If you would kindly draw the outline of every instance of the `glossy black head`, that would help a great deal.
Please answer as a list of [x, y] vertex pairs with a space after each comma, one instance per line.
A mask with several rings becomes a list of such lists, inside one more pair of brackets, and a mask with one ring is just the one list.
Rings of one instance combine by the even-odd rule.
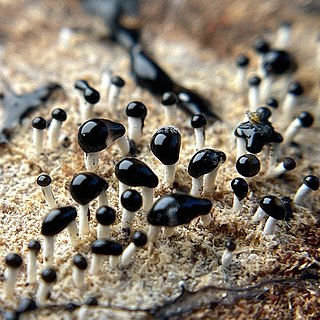
[[179, 158], [181, 143], [181, 136], [178, 130], [174, 127], [170, 126], [160, 128], [151, 138], [150, 146], [151, 150], [156, 157], [165, 165], [170, 165], [174, 164], [178, 162]]
[[244, 199], [247, 195], [249, 190], [247, 182], [243, 178], [239, 177], [235, 178], [231, 181], [231, 187], [234, 193], [240, 201]]
[[89, 172], [84, 172], [75, 175], [72, 180], [69, 187], [70, 193], [73, 199], [78, 203], [85, 205], [87, 204], [100, 195], [102, 191], [106, 190], [108, 187], [108, 183], [104, 179], [97, 175], [93, 173]]
[[259, 116], [260, 117], [260, 121], [263, 122], [267, 123], [268, 122], [270, 117], [271, 117], [272, 113], [270, 109], [266, 107], [261, 107], [257, 108], [256, 112]]
[[209, 214], [211, 210], [212, 206], [212, 202], [208, 199], [192, 197], [191, 195], [177, 193], [163, 196], [155, 203], [147, 215], [147, 219], [149, 224], [159, 226], [169, 226], [171, 227], [190, 223], [193, 219], [199, 216]]
[[120, 182], [132, 187], [137, 187], [139, 186], [151, 188], [155, 188], [158, 184], [159, 181], [158, 178], [150, 168], [142, 161], [135, 158], [124, 158], [116, 164], [115, 169], [115, 173]]
[[120, 200], [123, 207], [124, 208], [129, 211], [134, 212], [138, 211], [142, 206], [142, 197], [138, 191], [131, 189], [126, 189], [121, 196]]
[[32, 127], [38, 130], [42, 130], [46, 129], [47, 123], [45, 119], [41, 117], [35, 117], [32, 121]]
[[314, 117], [311, 113], [304, 111], [303, 113], [302, 111], [298, 117], [298, 118], [300, 122], [302, 127], [306, 128], [311, 126], [312, 125], [314, 121]]
[[51, 114], [52, 118], [60, 122], [64, 122], [67, 118], [67, 116], [66, 112], [62, 109], [61, 108], [57, 108], [53, 110]]
[[22, 259], [21, 256], [15, 253], [10, 253], [12, 254], [8, 254], [5, 258], [5, 262], [8, 267], [15, 268], [15, 269], [21, 267], [22, 263]]
[[269, 52], [270, 50], [270, 45], [266, 40], [262, 39], [258, 39], [254, 44], [254, 46], [253, 46], [256, 53], [260, 55], [263, 55]]
[[261, 83], [261, 78], [257, 76], [253, 76], [249, 78], [248, 82], [249, 86], [254, 87], [258, 87]]
[[250, 60], [249, 60], [248, 56], [244, 55], [245, 54], [241, 54], [237, 57], [236, 62], [237, 67], [242, 68], [246, 68], [249, 64]]
[[99, 102], [100, 100], [100, 93], [96, 90], [92, 88], [87, 88], [83, 93], [85, 101], [89, 103], [90, 104], [95, 104]]
[[176, 104], [177, 100], [177, 96], [174, 92], [168, 91], [170, 92], [165, 92], [162, 96], [161, 103], [162, 105], [167, 107], [168, 106], [174, 106]]
[[252, 154], [245, 154], [238, 158], [238, 159], [236, 163], [236, 168], [239, 174], [240, 174], [245, 177], [252, 177], [258, 174], [260, 170], [260, 162], [258, 158]]
[[78, 254], [73, 257], [73, 263], [75, 267], [81, 270], [86, 270], [88, 265], [87, 263], [87, 259], [82, 255], [80, 254]]
[[132, 237], [132, 242], [136, 245], [134, 246], [140, 247], [145, 246], [148, 240], [146, 234], [140, 231], [135, 231], [135, 232]]
[[92, 245], [91, 250], [92, 248], [92, 253], [99, 255], [111, 255], [118, 256], [122, 254], [123, 249], [121, 244], [110, 240], [102, 239], [100, 239], [93, 242]]
[[273, 97], [269, 97], [266, 101], [267, 108], [268, 107], [270, 107], [274, 109], [278, 108], [279, 104], [277, 99]]
[[236, 247], [236, 243], [232, 240], [230, 239], [231, 240], [227, 240], [225, 243], [225, 248], [230, 251], [235, 251]]
[[50, 185], [52, 181], [52, 180], [49, 175], [43, 174], [42, 174], [38, 176], [37, 180], [37, 184], [41, 187], [46, 187]]
[[49, 212], [44, 219], [42, 223], [41, 234], [45, 236], [53, 236], [59, 233], [65, 229], [71, 222], [75, 220], [77, 213], [75, 208], [70, 206], [65, 206], [67, 207], [62, 207], [54, 209]]
[[82, 79], [81, 80], [77, 80], [74, 85], [74, 88], [82, 92], [84, 92], [86, 89], [91, 88], [87, 82], [88, 81], [86, 81]]
[[303, 94], [304, 90], [301, 84], [299, 83], [301, 82], [293, 82], [288, 85], [288, 87], [287, 92], [292, 95], [297, 96], [299, 96]]
[[198, 115], [194, 115], [191, 119], [191, 124], [192, 128], [203, 128], [207, 125], [207, 121], [206, 117], [202, 114], [196, 114]]
[[287, 72], [293, 72], [297, 69], [296, 64], [293, 58], [288, 52], [279, 50], [270, 50], [264, 57], [263, 63], [263, 67], [266, 73], [272, 75], [281, 75]]
[[40, 242], [34, 239], [31, 239], [28, 244], [28, 248], [29, 250], [34, 252], [37, 253], [40, 251], [41, 247], [40, 243], [38, 243]]
[[106, 119], [93, 118], [83, 123], [80, 127], [78, 131], [78, 143], [82, 150], [86, 153], [98, 152], [108, 147], [116, 140], [125, 134], [125, 127], [120, 123], [114, 122], [110, 120]]
[[310, 175], [306, 176], [303, 180], [303, 184], [304, 184], [309, 188], [314, 191], [318, 190], [319, 186], [319, 178], [313, 175]]
[[143, 122], [146, 117], [147, 113], [147, 109], [145, 105], [141, 102], [137, 101], [132, 101], [134, 102], [130, 102], [126, 108], [126, 115], [129, 117], [140, 118], [142, 121]]
[[111, 79], [111, 85], [113, 85], [119, 88], [120, 88], [124, 87], [125, 83], [125, 82], [121, 77], [117, 76], [113, 76]]
[[98, 222], [99, 223], [103, 225], [110, 225], [114, 223], [116, 219], [116, 213], [114, 209], [110, 207], [106, 206], [100, 206], [96, 212], [96, 218]]
[[219, 150], [216, 150], [207, 148], [197, 151], [191, 159], [188, 166], [188, 172], [190, 176], [194, 178], [198, 178], [204, 175], [205, 174], [209, 173], [218, 167], [218, 166], [226, 161], [226, 157], [225, 153]]
[[265, 196], [260, 200], [259, 204], [263, 211], [275, 219], [279, 220], [283, 220], [285, 217], [285, 213], [286, 211], [284, 203], [281, 200], [275, 196]]
[[284, 169], [287, 169], [285, 170], [290, 171], [296, 168], [296, 163], [294, 159], [290, 157], [285, 157], [283, 160], [283, 165]]
[[54, 269], [50, 268], [45, 268], [41, 273], [41, 277], [44, 282], [48, 283], [52, 283], [56, 281], [57, 277], [56, 271]]

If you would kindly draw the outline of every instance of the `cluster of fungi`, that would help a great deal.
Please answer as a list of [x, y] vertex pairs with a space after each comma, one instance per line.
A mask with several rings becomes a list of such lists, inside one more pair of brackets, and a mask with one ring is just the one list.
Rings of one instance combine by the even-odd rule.
[[[44, 216], [38, 240], [31, 239], [28, 245], [27, 270], [27, 284], [39, 283], [33, 296], [22, 299], [16, 309], [7, 313], [7, 317], [18, 318], [36, 309], [50, 305], [50, 293], [52, 284], [59, 280], [59, 266], [55, 264], [54, 251], [55, 238], [67, 229], [71, 248], [75, 253], [72, 262], [72, 279], [75, 287], [84, 288], [87, 279], [97, 276], [106, 269], [104, 263], [108, 258], [108, 269], [122, 271], [134, 263], [140, 263], [133, 258], [137, 250], [157, 250], [155, 245], [160, 238], [169, 238], [182, 227], [194, 223], [203, 228], [210, 228], [214, 215], [215, 205], [212, 195], [216, 192], [219, 169], [228, 159], [228, 154], [206, 144], [206, 127], [215, 125], [221, 121], [209, 108], [206, 101], [195, 93], [176, 84], [151, 58], [146, 55], [137, 39], [124, 26], [118, 25], [115, 33], [117, 41], [130, 52], [133, 76], [138, 85], [161, 97], [160, 107], [164, 112], [163, 125], [151, 137], [148, 150], [158, 159], [164, 176], [157, 176], [149, 164], [142, 160], [141, 149], [145, 118], [151, 116], [146, 105], [140, 101], [131, 101], [123, 111], [119, 105], [119, 97], [125, 84], [124, 79], [109, 72], [104, 77], [99, 91], [82, 78], [74, 83], [74, 89], [79, 98], [79, 115], [81, 124], [78, 128], [78, 144], [83, 152], [83, 171], [74, 174], [69, 185], [69, 192], [76, 206], [59, 206], [51, 188], [52, 178], [43, 172], [35, 181], [42, 190], [49, 212]], [[278, 41], [272, 48], [266, 40], [259, 40], [253, 45], [259, 59], [258, 75], [248, 78], [249, 58], [243, 54], [238, 57], [236, 63], [237, 72], [235, 82], [239, 91], [248, 92], [249, 109], [244, 120], [235, 128], [231, 137], [236, 144], [236, 161], [233, 166], [237, 176], [230, 182], [230, 190], [233, 194], [233, 205], [229, 214], [241, 215], [244, 203], [251, 203], [247, 196], [255, 189], [254, 179], [260, 172], [261, 166], [267, 166], [265, 177], [271, 181], [280, 178], [297, 167], [294, 157], [284, 156], [294, 144], [293, 140], [301, 128], [309, 128], [315, 119], [310, 112], [304, 111], [297, 116], [295, 110], [304, 87], [298, 82], [289, 83], [285, 100], [280, 103], [270, 95], [273, 85], [281, 78], [293, 75], [298, 65], [287, 49], [291, 25], [285, 24], [280, 28]], [[307, 196], [319, 188], [319, 179], [313, 175], [306, 175], [295, 194], [279, 196], [267, 193], [260, 198], [259, 206], [252, 216], [252, 221], [257, 223], [266, 219], [261, 240], [275, 232], [277, 224], [294, 218], [295, 207], [304, 205]], [[58, 108], [52, 111], [50, 122], [37, 115], [32, 121], [34, 151], [38, 155], [45, 158], [46, 148], [57, 149], [61, 143], [61, 129], [68, 115], [65, 110]], [[190, 114], [190, 126], [193, 130], [195, 152], [191, 156], [186, 170], [192, 181], [190, 190], [186, 193], [186, 186], [177, 188], [175, 177], [182, 145], [181, 136], [189, 134], [180, 129], [177, 107]], [[5, 259], [6, 267], [4, 285], [4, 296], [8, 299], [15, 299], [15, 285], [18, 273], [24, 261], [18, 253], [9, 253]], [[99, 168], [109, 164], [101, 163], [100, 154], [116, 145], [119, 150], [119, 158], [113, 170], [118, 182], [117, 190], [109, 187], [109, 183], [101, 174]], [[225, 269], [231, 266], [237, 239], [226, 238], [224, 251], [219, 260]], [[114, 114], [114, 118], [97, 117], [95, 109], [103, 97], [107, 99], [108, 114]], [[281, 134], [274, 129], [271, 119], [286, 122], [287, 130]], [[135, 219], [145, 219], [149, 225], [147, 230], [134, 230]], [[81, 244], [94, 234], [96, 240], [91, 243], [89, 252], [80, 252]], [[121, 236], [121, 241], [114, 238], [113, 229], [118, 218], [122, 221], [116, 233]], [[110, 192], [117, 192], [118, 203], [109, 204]], [[127, 123], [121, 123], [116, 117], [120, 111], [127, 117]], [[155, 197], [154, 190], [160, 185], [166, 192]], [[87, 301], [87, 305], [95, 305], [99, 302], [94, 297]], [[97, 204], [94, 216], [90, 205], [96, 198]], [[82, 320], [86, 318], [86, 308], [80, 308]], [[47, 131], [48, 144], [44, 145], [45, 131]], [[97, 227], [93, 228], [93, 219]]]

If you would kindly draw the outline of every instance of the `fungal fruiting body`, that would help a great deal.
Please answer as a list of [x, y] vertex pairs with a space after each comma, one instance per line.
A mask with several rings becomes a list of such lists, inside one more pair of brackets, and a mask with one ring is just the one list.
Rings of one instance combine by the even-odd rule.
[[117, 109], [118, 104], [119, 100], [120, 93], [125, 84], [125, 82], [121, 77], [117, 76], [112, 76], [110, 82], [110, 87], [108, 99], [109, 110], [112, 112]]
[[238, 89], [242, 91], [245, 87], [248, 69], [249, 64], [250, 60], [249, 59], [246, 55], [242, 54], [241, 54], [237, 57], [236, 62], [237, 70], [236, 79], [235, 81]]
[[9, 254], [5, 257], [6, 269], [4, 273], [5, 282], [4, 283], [4, 297], [10, 300], [12, 298], [17, 277], [18, 271], [22, 264], [22, 260], [21, 256], [15, 253], [10, 253], [12, 254]]
[[56, 281], [57, 277], [56, 271], [52, 268], [47, 268], [42, 271], [41, 276], [41, 280], [37, 289], [36, 296], [36, 303], [38, 306], [42, 306], [46, 304], [47, 300], [48, 299], [52, 284]]
[[264, 57], [270, 50], [270, 44], [264, 39], [257, 39], [254, 44], [253, 47], [255, 51], [255, 52], [258, 56], [258, 74], [264, 75], [263, 66], [263, 61]]
[[283, 121], [285, 121], [285, 123], [290, 123], [292, 119], [294, 114], [294, 110], [297, 105], [298, 101], [298, 97], [303, 94], [304, 90], [302, 86], [299, 82], [291, 82], [288, 87], [288, 91], [284, 102], [282, 107], [283, 115]]
[[96, 214], [96, 218], [98, 222], [97, 231], [97, 238], [99, 239], [103, 238], [104, 239], [109, 239], [110, 237], [110, 225], [111, 225], [115, 222], [116, 216], [115, 210], [113, 208], [106, 206], [100, 206], [97, 210]]
[[279, 208], [282, 208], [283, 203], [282, 203], [280, 199], [275, 196], [269, 195], [268, 196], [264, 196], [259, 202], [259, 206], [253, 217], [253, 221], [255, 222], [259, 222], [261, 220], [268, 214], [273, 211], [275, 211]]
[[134, 102], [130, 102], [126, 108], [126, 114], [128, 118], [128, 133], [129, 139], [134, 141], [136, 145], [140, 144], [144, 125], [144, 121], [146, 117], [147, 113], [147, 109], [145, 105], [141, 102], [137, 101], [132, 101]]
[[194, 130], [195, 137], [196, 143], [196, 149], [198, 150], [204, 147], [205, 143], [205, 128], [207, 124], [207, 120], [205, 116], [201, 114], [197, 114], [191, 118], [191, 125]]
[[244, 177], [253, 177], [259, 173], [261, 165], [259, 160], [255, 155], [251, 154], [245, 154], [243, 155], [237, 159], [236, 165], [236, 169], [238, 172], [240, 174]]
[[32, 120], [33, 134], [33, 144], [35, 148], [36, 154], [40, 155], [43, 151], [43, 146], [44, 130], [46, 129], [47, 123], [45, 119], [41, 117], [37, 117]]
[[291, 38], [292, 24], [289, 22], [284, 22], [280, 25], [275, 43], [275, 47], [282, 50], [287, 49], [289, 46]]
[[303, 205], [304, 202], [307, 196], [313, 191], [315, 191], [319, 189], [319, 178], [313, 175], [307, 175], [303, 180], [303, 182], [297, 191], [293, 199], [293, 202], [297, 205]]
[[244, 198], [247, 196], [249, 188], [247, 183], [246, 180], [240, 177], [236, 177], [238, 178], [234, 178], [231, 182], [231, 187], [234, 193], [233, 204], [233, 213], [237, 213], [241, 212]]
[[266, 197], [265, 197], [263, 205], [264, 205], [264, 210], [269, 216], [266, 222], [263, 232], [264, 235], [269, 235], [274, 233], [274, 231], [276, 224], [278, 220], [284, 220], [286, 212], [286, 209], [284, 203], [279, 198], [275, 197], [272, 198], [268, 204], [267, 201]]
[[63, 122], [67, 120], [67, 115], [65, 111], [61, 108], [57, 108], [53, 110], [51, 114], [52, 118], [48, 131], [48, 143], [50, 148], [54, 149], [58, 146], [61, 128]]
[[52, 180], [49, 175], [44, 174], [40, 174], [37, 179], [37, 183], [42, 189], [44, 196], [45, 199], [50, 209], [52, 209], [56, 207], [57, 205], [52, 191], [51, 184]]
[[177, 100], [177, 95], [173, 92], [166, 92], [162, 95], [161, 104], [163, 108], [164, 108], [166, 120], [166, 124], [169, 125], [176, 125], [177, 121], [177, 104], [176, 106]]
[[261, 79], [257, 76], [252, 76], [248, 81], [249, 86], [248, 97], [250, 109], [251, 112], [255, 111], [258, 106], [260, 102], [260, 95], [259, 88], [261, 81]]
[[227, 240], [225, 243], [225, 249], [222, 256], [221, 261], [223, 267], [227, 268], [230, 266], [233, 256], [233, 252], [235, 251], [236, 247], [236, 243], [232, 240]]
[[37, 255], [41, 248], [39, 241], [33, 239], [29, 241], [28, 248], [29, 252], [28, 250], [27, 270], [27, 282], [31, 284], [35, 283], [36, 281], [37, 260]]
[[296, 168], [296, 163], [294, 159], [290, 157], [285, 157], [281, 163], [275, 166], [270, 168], [267, 173], [267, 177], [278, 177], [283, 175], [289, 171], [291, 171]]
[[84, 275], [88, 265], [87, 262], [86, 258], [82, 255], [80, 254], [78, 254], [73, 257], [73, 265], [72, 278], [74, 285], [78, 288], [82, 288], [84, 285]]

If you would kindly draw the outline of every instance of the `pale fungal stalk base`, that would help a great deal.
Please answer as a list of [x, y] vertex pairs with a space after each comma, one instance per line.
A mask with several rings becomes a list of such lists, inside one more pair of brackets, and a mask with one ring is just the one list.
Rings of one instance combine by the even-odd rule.
[[247, 76], [247, 69], [249, 68], [238, 67], [237, 69], [236, 78], [235, 82], [237, 87], [239, 91], [243, 91], [245, 88]]
[[283, 144], [285, 145], [289, 145], [292, 141], [299, 131], [299, 130], [301, 127], [301, 123], [299, 119], [298, 118], [294, 120], [293, 120], [288, 127], [283, 136]]
[[266, 222], [263, 232], [264, 235], [270, 235], [274, 233], [275, 227], [277, 223], [277, 220], [270, 216], [269, 217]]
[[280, 149], [280, 143], [271, 143], [270, 146], [269, 155], [268, 168], [268, 172], [273, 169], [273, 168], [277, 162], [277, 160], [279, 155]]
[[311, 193], [311, 189], [304, 184], [302, 184], [297, 191], [293, 199], [293, 201], [295, 204], [300, 206], [303, 205], [304, 202], [306, 197]]
[[205, 175], [204, 176], [203, 185], [203, 189], [204, 193], [212, 193], [214, 192], [216, 188], [215, 187], [215, 182], [219, 167], [218, 165], [214, 170], [209, 173]]
[[148, 232], [148, 241], [149, 243], [153, 243], [157, 241], [159, 237], [161, 231], [161, 227], [159, 226], [158, 226], [149, 225]]
[[192, 186], [190, 191], [190, 195], [195, 196], [195, 197], [200, 196], [201, 192], [202, 192], [203, 184], [203, 176], [198, 177], [200, 178], [193, 178], [192, 176]]
[[264, 218], [266, 214], [264, 210], [259, 206], [253, 217], [253, 221], [256, 222], [258, 222]]
[[166, 120], [166, 124], [169, 125], [176, 125], [177, 121], [177, 109], [176, 105], [172, 105], [174, 106], [164, 106]]
[[154, 190], [153, 188], [143, 187], [142, 195], [143, 197], [143, 208], [145, 211], [149, 211], [151, 208], [153, 204], [154, 194]]
[[203, 148], [205, 144], [205, 129], [203, 128], [195, 128], [194, 131], [196, 143], [196, 150], [199, 150]]
[[44, 134], [43, 130], [40, 130], [33, 128], [33, 146], [34, 144], [36, 154], [39, 155], [43, 152], [43, 138]]
[[78, 230], [77, 226], [76, 221], [72, 221], [67, 227], [67, 232], [68, 230], [70, 244], [72, 247], [76, 247], [78, 244], [79, 243]]
[[82, 122], [84, 122], [92, 118], [93, 118], [93, 109], [94, 105], [89, 103], [85, 101], [82, 103], [81, 104], [81, 108]]
[[90, 272], [92, 275], [96, 275], [100, 272], [103, 260], [103, 257], [100, 255], [96, 254], [92, 254], [92, 262]]
[[142, 119], [135, 117], [128, 117], [128, 135], [129, 139], [134, 141], [136, 145], [140, 144], [141, 140], [142, 132]]
[[61, 122], [55, 119], [52, 119], [51, 123], [48, 130], [48, 142], [49, 146], [51, 149], [55, 149], [58, 145], [59, 141], [60, 132], [62, 124]]
[[128, 155], [130, 151], [130, 147], [128, 138], [124, 135], [116, 140], [117, 145], [122, 155], [124, 156]]
[[233, 252], [227, 249], [225, 249], [222, 256], [221, 261], [223, 267], [228, 268], [230, 266], [233, 256]]
[[89, 234], [89, 229], [88, 214], [89, 204], [85, 204], [87, 205], [80, 205], [79, 216], [79, 235], [81, 236]]
[[79, 288], [83, 288], [84, 286], [84, 270], [81, 270], [74, 266], [73, 265], [72, 275], [72, 279], [75, 286], [75, 287]]
[[100, 87], [100, 93], [101, 97], [100, 101], [103, 103], [107, 103], [108, 101], [108, 97], [110, 89], [112, 75], [112, 71], [113, 70], [109, 69], [105, 71], [104, 71], [102, 75]]
[[164, 227], [163, 230], [163, 236], [166, 237], [170, 237], [174, 234], [175, 228], [176, 227]]
[[258, 108], [260, 102], [259, 93], [259, 87], [257, 86], [250, 86], [249, 89], [248, 95], [250, 111], [253, 112]]
[[45, 305], [47, 301], [47, 298], [49, 294], [51, 287], [51, 285], [46, 283], [42, 281], [40, 281], [36, 294], [36, 303], [38, 307], [41, 306]]
[[110, 87], [108, 99], [108, 109], [109, 111], [113, 111], [117, 109], [119, 98], [120, 92], [120, 88], [116, 86], [111, 84]]
[[212, 220], [211, 213], [209, 213], [205, 215], [201, 215], [200, 218], [202, 226], [205, 227], [209, 226]]
[[36, 278], [37, 260], [37, 256], [35, 252], [31, 250], [30, 249], [28, 253], [27, 268], [27, 282], [28, 284], [32, 284], [36, 282]]
[[246, 150], [246, 143], [245, 139], [238, 137], [236, 138], [237, 146], [237, 159], [238, 159], [243, 155], [249, 153]]
[[264, 77], [262, 83], [261, 82], [260, 96], [260, 100], [264, 102], [270, 95], [272, 87], [274, 80], [275, 80], [273, 76], [268, 75]]
[[85, 153], [84, 156], [84, 161], [86, 170], [90, 172], [97, 172], [99, 163], [99, 156], [100, 152], [94, 152], [90, 153]]
[[4, 291], [4, 295], [6, 299], [8, 299], [12, 298], [14, 293], [14, 289], [17, 277], [18, 270], [19, 269], [10, 267], [5, 270], [5, 274]]
[[126, 229], [128, 228], [130, 229], [132, 225], [135, 216], [135, 212], [130, 211], [124, 208], [123, 207], [122, 222], [122, 229]]
[[53, 209], [57, 207], [57, 206], [52, 190], [51, 185], [47, 185], [49, 186], [42, 187], [43, 192], [44, 196], [45, 199], [50, 209]]
[[120, 260], [120, 256], [116, 256], [110, 255], [109, 260], [109, 264], [111, 269], [116, 269], [118, 265]]
[[110, 239], [110, 227], [107, 225], [103, 225], [99, 223], [97, 227], [97, 239]]
[[232, 210], [234, 214], [240, 213], [242, 209], [243, 205], [243, 200], [240, 201], [238, 197], [235, 195], [234, 194], [233, 201], [233, 206]]
[[172, 186], [175, 180], [176, 166], [176, 164], [171, 164], [173, 165], [164, 165], [164, 179], [165, 185], [166, 183], [169, 187], [173, 187]]
[[267, 178], [273, 178], [278, 177], [283, 174], [284, 174], [289, 170], [287, 170], [283, 167], [283, 163], [281, 163], [278, 165], [273, 167], [269, 170], [268, 171], [266, 175]]
[[102, 206], [108, 206], [108, 195], [107, 190], [105, 190], [101, 192], [98, 197], [98, 208]]
[[286, 95], [283, 105], [282, 109], [283, 115], [282, 119], [285, 125], [292, 121], [294, 110], [297, 104], [297, 97], [294, 95], [289, 93], [289, 94]]
[[46, 236], [44, 237], [43, 248], [43, 261], [44, 267], [52, 267], [53, 265], [54, 246], [54, 236]]
[[136, 245], [135, 245], [132, 241], [123, 252], [121, 258], [121, 263], [124, 267], [125, 266], [129, 264], [137, 249]]

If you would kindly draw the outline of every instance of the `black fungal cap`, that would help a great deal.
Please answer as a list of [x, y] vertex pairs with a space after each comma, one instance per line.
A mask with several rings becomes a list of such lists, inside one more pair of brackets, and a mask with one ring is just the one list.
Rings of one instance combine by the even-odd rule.
[[266, 101], [266, 105], [269, 107], [271, 107], [275, 109], [278, 108], [279, 105], [277, 99], [273, 97], [269, 97]]
[[145, 105], [141, 102], [137, 101], [132, 101], [134, 102], [130, 102], [126, 108], [126, 114], [128, 117], [132, 117], [139, 118], [144, 122], [144, 120], [146, 117], [147, 113], [147, 109]]
[[19, 314], [21, 314], [32, 311], [37, 309], [37, 305], [36, 305], [35, 301], [30, 298], [26, 297], [28, 298], [25, 298], [21, 299], [17, 308], [16, 311]]
[[45, 268], [41, 273], [41, 277], [44, 282], [48, 283], [52, 283], [56, 281], [57, 277], [56, 271], [54, 269], [50, 268]]
[[[234, 131], [235, 136], [244, 139], [246, 142], [246, 150], [251, 153], [259, 153], [262, 149], [265, 144], [272, 142], [279, 143], [283, 141], [281, 134], [275, 131], [270, 122], [266, 118], [266, 114], [262, 115], [256, 112], [249, 112], [248, 116], [250, 120], [246, 122], [241, 123]], [[256, 117], [252, 117], [253, 114]]]
[[142, 204], [142, 197], [138, 191], [132, 189], [128, 189], [124, 191], [121, 196], [121, 203], [124, 208], [129, 211], [134, 212], [138, 211], [141, 208]]
[[119, 181], [129, 186], [134, 187], [143, 186], [141, 187], [155, 188], [158, 184], [159, 181], [158, 178], [152, 170], [142, 161], [135, 158], [124, 158], [118, 162], [115, 167], [115, 174]]
[[40, 242], [34, 239], [31, 239], [28, 244], [28, 249], [31, 251], [35, 251], [33, 252], [38, 253], [40, 251], [41, 247], [40, 243], [38, 243]]
[[132, 242], [136, 245], [134, 246], [141, 247], [145, 245], [146, 245], [148, 239], [146, 234], [140, 231], [135, 231], [135, 232], [132, 237]]
[[52, 180], [49, 175], [43, 174], [42, 174], [38, 176], [37, 180], [37, 184], [42, 187], [46, 187], [50, 185], [52, 181]]
[[5, 258], [5, 262], [7, 266], [13, 268], [17, 268], [21, 267], [22, 263], [22, 259], [21, 256], [15, 253], [10, 253], [12, 254], [8, 254]]
[[87, 82], [85, 80], [81, 79], [82, 80], [77, 80], [74, 85], [74, 88], [82, 92], [84, 92], [87, 88], [91, 88]]
[[234, 193], [240, 201], [244, 199], [246, 196], [249, 190], [247, 182], [242, 178], [240, 177], [236, 177], [238, 178], [234, 178], [231, 182], [231, 187]]
[[111, 79], [111, 84], [117, 86], [118, 88], [122, 88], [125, 84], [125, 82], [121, 77], [117, 76], [112, 76]]
[[288, 197], [282, 197], [281, 200], [283, 203], [285, 207], [286, 212], [285, 215], [285, 221], [289, 221], [290, 220], [294, 217], [292, 208], [291, 204], [292, 202], [290, 198]]
[[114, 209], [108, 206], [102, 206], [98, 208], [96, 212], [96, 218], [99, 224], [100, 223], [102, 225], [110, 225], [114, 223], [116, 219], [116, 213]]
[[46, 129], [47, 124], [45, 119], [41, 117], [35, 117], [32, 121], [32, 127], [39, 130], [43, 130]]
[[83, 255], [79, 254], [78, 254], [73, 257], [73, 262], [74, 266], [81, 270], [86, 270], [88, 266], [86, 258]]
[[209, 214], [211, 210], [212, 206], [212, 202], [208, 199], [192, 197], [191, 195], [176, 193], [178, 194], [174, 194], [166, 195], [157, 200], [149, 212], [147, 216], [147, 220], [151, 225], [160, 226], [167, 226], [171, 227], [190, 223], [193, 219], [199, 216]]
[[262, 39], [257, 39], [253, 46], [257, 54], [265, 54], [269, 52], [270, 50], [270, 45], [266, 40]]
[[235, 251], [236, 247], [236, 243], [232, 240], [230, 239], [226, 241], [225, 244], [225, 248], [230, 251]]
[[285, 157], [283, 160], [283, 165], [284, 169], [288, 170], [286, 171], [290, 171], [294, 169], [295, 169], [296, 165], [296, 163], [294, 159], [290, 157]]
[[150, 146], [152, 153], [165, 165], [170, 165], [174, 164], [178, 162], [181, 144], [181, 136], [178, 130], [175, 127], [169, 126], [158, 129], [151, 139]]
[[124, 126], [120, 123], [114, 122], [110, 120], [106, 119], [93, 118], [88, 120], [81, 125], [78, 131], [78, 143], [82, 150], [86, 153], [98, 152], [108, 147], [116, 140], [124, 135], [126, 130]]
[[207, 125], [207, 121], [206, 117], [202, 114], [196, 114], [198, 115], [194, 115], [191, 119], [191, 124], [192, 128], [202, 128], [206, 126]]
[[188, 172], [190, 176], [194, 178], [198, 178], [203, 175], [209, 173], [218, 167], [218, 166], [226, 161], [226, 157], [225, 153], [219, 150], [217, 150], [206, 148], [207, 149], [202, 149], [196, 152], [192, 158], [191, 159], [188, 166]]
[[275, 219], [280, 220], [284, 220], [286, 211], [284, 203], [278, 198], [279, 197], [269, 195], [271, 196], [266, 196], [261, 199], [259, 203], [260, 207], [264, 210], [263, 211]]
[[257, 76], [253, 76], [249, 78], [248, 82], [249, 86], [257, 87], [259, 86], [261, 82], [261, 78]]
[[177, 96], [174, 92], [170, 91], [169, 92], [165, 92], [162, 96], [161, 103], [163, 106], [174, 106], [176, 104], [177, 100]]
[[67, 115], [65, 111], [64, 110], [60, 108], [57, 108], [53, 110], [51, 114], [52, 118], [58, 121], [63, 122], [67, 119]]
[[98, 239], [92, 243], [92, 248], [91, 246], [92, 252], [92, 253], [100, 255], [109, 255], [118, 256], [122, 254], [123, 249], [121, 244], [110, 240], [102, 239]]
[[77, 213], [75, 208], [70, 206], [66, 206], [68, 207], [63, 207], [51, 210], [46, 216], [43, 221], [42, 223], [41, 234], [45, 236], [53, 236], [59, 233], [67, 227], [71, 222], [75, 220]]
[[91, 104], [95, 104], [100, 101], [100, 96], [99, 92], [92, 87], [84, 80], [77, 80], [74, 85], [74, 88], [82, 92], [85, 100], [89, 103]]
[[86, 205], [94, 199], [101, 194], [101, 192], [108, 188], [108, 183], [104, 179], [97, 175], [93, 173], [89, 172], [84, 172], [75, 175], [72, 180], [69, 187], [70, 193], [73, 199], [78, 203], [82, 205]]
[[303, 184], [304, 184], [309, 188], [315, 191], [319, 188], [319, 178], [313, 175], [310, 175], [306, 176], [303, 180]]
[[245, 154], [238, 158], [238, 159], [236, 163], [236, 168], [239, 174], [240, 173], [242, 176], [247, 177], [252, 177], [258, 174], [260, 170], [260, 162], [258, 158], [252, 154]]
[[301, 84], [299, 83], [301, 82], [293, 82], [288, 85], [288, 90], [286, 91], [290, 94], [295, 95], [293, 96], [298, 96], [303, 94], [304, 90]]
[[249, 64], [249, 59], [246, 55], [242, 54], [241, 54], [237, 57], [236, 61], [236, 65], [241, 68], [244, 68], [248, 66]]
[[259, 107], [258, 109], [257, 107], [256, 113], [259, 115], [260, 121], [265, 123], [269, 121], [267, 120], [271, 117], [272, 113], [270, 109], [266, 107]]
[[276, 75], [281, 75], [287, 72], [292, 72], [296, 71], [297, 67], [295, 62], [293, 58], [288, 52], [279, 50], [271, 50], [264, 56], [263, 63], [263, 67], [267, 74]]
[[303, 113], [302, 111], [298, 117], [299, 121], [300, 119], [301, 126], [306, 128], [311, 126], [312, 125], [314, 121], [314, 117], [311, 113], [304, 111]]

